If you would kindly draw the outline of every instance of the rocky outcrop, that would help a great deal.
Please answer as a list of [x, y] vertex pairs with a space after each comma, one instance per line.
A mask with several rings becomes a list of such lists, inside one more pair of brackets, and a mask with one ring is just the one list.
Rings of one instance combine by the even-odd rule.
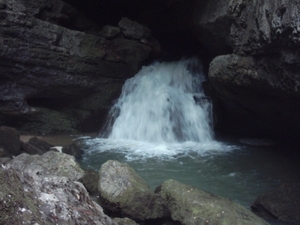
[[8, 163], [5, 167], [8, 168], [12, 168], [17, 171], [21, 173], [28, 174], [34, 181], [38, 182], [46, 176], [52, 176], [67, 177], [71, 180], [76, 181], [83, 177], [84, 171], [80, 168], [79, 164], [75, 162], [74, 157], [69, 155], [57, 152], [49, 151], [40, 156], [38, 155], [29, 155], [24, 153], [16, 157]]
[[174, 221], [178, 221], [182, 224], [189, 225], [204, 225], [208, 224], [223, 225], [231, 224], [240, 225], [267, 225], [268, 223], [256, 216], [244, 207], [225, 198], [211, 194], [173, 180], [167, 180], [155, 190], [161, 195], [165, 202], [166, 206], [170, 211], [171, 217]]
[[[149, 57], [152, 49], [149, 33], [145, 30], [147, 34], [147, 41], [142, 43], [138, 38], [132, 39], [122, 32], [112, 36], [105, 36], [93, 22], [88, 25], [87, 20], [81, 19], [75, 9], [60, 1], [44, 0], [37, 3], [33, 1], [22, 1], [8, 0], [2, 2], [0, 13], [0, 33], [1, 37], [0, 48], [0, 123], [17, 127], [23, 130], [42, 133], [65, 132], [74, 132], [78, 130], [99, 130], [104, 114], [109, 109], [111, 102], [118, 94], [125, 79], [134, 75], [140, 67], [142, 62]], [[83, 21], [86, 25], [72, 24], [73, 18]], [[89, 32], [82, 32], [88, 28]], [[115, 30], [123, 30], [116, 27]]]
[[199, 39], [213, 57], [218, 56], [211, 62], [209, 70], [209, 80], [217, 109], [219, 121], [219, 128], [225, 128], [229, 131], [242, 134], [278, 137], [282, 139], [292, 139], [297, 140], [297, 135], [300, 131], [300, 106], [299, 102], [300, 66], [300, 56], [298, 51], [300, 30], [298, 21], [300, 2], [293, 0], [277, 1], [269, 0], [261, 2], [256, 0], [251, 2], [242, 0], [236, 1], [203, 1], [199, 0], [195, 10], [194, 20]]
[[251, 206], [253, 212], [262, 217], [269, 220], [273, 220], [290, 223], [296, 224], [300, 224], [300, 204], [298, 200], [300, 199], [300, 184], [293, 184], [287, 183], [281, 185], [276, 189], [270, 192], [263, 194], [257, 198], [255, 202]]
[[150, 189], [147, 184], [132, 168], [125, 164], [120, 163], [117, 161], [109, 160], [101, 166], [99, 173], [99, 178], [98, 189], [101, 201], [101, 205], [111, 211], [119, 213], [123, 216], [127, 216], [133, 219], [138, 220], [155, 219], [164, 217], [166, 214], [166, 210], [162, 203], [160, 196], [154, 194]]
[[51, 151], [39, 156], [31, 156], [26, 154], [22, 154], [16, 157], [0, 169], [0, 177], [2, 184], [0, 188], [0, 205], [1, 211], [0, 220], [1, 224], [29, 224], [60, 224], [64, 225], [71, 224], [117, 225], [111, 219], [104, 214], [101, 207], [91, 200], [84, 186], [76, 180], [83, 176], [83, 172], [75, 162], [73, 157], [60, 153]]

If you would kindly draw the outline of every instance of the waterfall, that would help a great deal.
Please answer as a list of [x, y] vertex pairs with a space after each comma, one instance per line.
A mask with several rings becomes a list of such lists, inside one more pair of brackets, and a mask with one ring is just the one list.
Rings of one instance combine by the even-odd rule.
[[110, 111], [109, 116], [109, 120], [104, 132], [100, 136], [115, 140], [121, 139], [141, 141], [153, 143], [176, 143], [192, 141], [193, 142], [207, 142], [212, 141], [213, 137], [211, 111], [212, 107], [210, 102], [204, 94], [202, 83], [205, 79], [202, 69], [201, 63], [196, 58], [184, 59], [177, 62], [156, 62], [150, 65], [144, 67], [132, 78], [127, 80], [123, 87], [121, 95]]

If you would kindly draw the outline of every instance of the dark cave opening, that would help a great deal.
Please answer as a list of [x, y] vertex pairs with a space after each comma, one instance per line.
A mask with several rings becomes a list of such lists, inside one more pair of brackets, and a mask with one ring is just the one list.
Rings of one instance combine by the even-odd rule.
[[26, 99], [27, 104], [31, 107], [46, 108], [56, 110], [62, 109], [68, 105], [68, 104], [65, 99], [54, 98], [38, 97], [31, 97]]
[[194, 0], [153, 0], [149, 1], [143, 0], [125, 0], [121, 1], [117, 0], [89, 0], [88, 3], [78, 0], [66, 0], [66, 2], [79, 10], [91, 20], [97, 24], [100, 28], [106, 25], [116, 26], [123, 16], [145, 25], [150, 28], [153, 37], [158, 40], [162, 48], [162, 53], [159, 60], [165, 60], [167, 61], [178, 60], [183, 57], [198, 56], [203, 62], [205, 69], [207, 67], [212, 58], [202, 45], [199, 42], [193, 27], [193, 12]]

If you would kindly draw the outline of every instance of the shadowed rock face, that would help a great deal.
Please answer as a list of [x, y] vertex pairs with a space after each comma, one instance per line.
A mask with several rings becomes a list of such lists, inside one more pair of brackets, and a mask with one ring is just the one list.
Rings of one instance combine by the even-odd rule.
[[267, 193], [263, 194], [257, 198], [251, 207], [253, 212], [262, 217], [266, 219], [273, 220], [281, 221], [294, 224], [300, 224], [300, 205], [298, 200], [300, 196], [300, 183], [284, 183], [274, 190]]
[[[14, 125], [24, 130], [47, 133], [56, 132], [73, 132], [77, 130], [99, 130], [102, 119], [101, 117], [110, 106], [112, 99], [116, 98], [125, 79], [134, 75], [139, 69], [143, 60], [147, 59], [151, 51], [149, 34], [142, 44], [139, 39], [132, 40], [121, 33], [111, 40], [106, 39], [102, 36], [99, 28], [91, 22], [84, 27], [79, 28], [77, 24], [67, 23], [77, 15], [75, 9], [60, 1], [41, 1], [37, 4], [33, 1], [19, 1], [7, 0], [0, 10], [0, 32], [1, 36], [0, 51], [0, 124]], [[54, 19], [59, 16], [65, 18], [65, 23]], [[77, 30], [89, 29], [89, 33]], [[60, 26], [66, 24], [66, 27]]]
[[297, 140], [300, 129], [300, 107], [299, 103], [300, 65], [300, 57], [298, 49], [300, 42], [299, 18], [300, 1], [289, 0], [283, 1], [247, 1], [243, 0], [235, 1], [214, 1], [198, 1], [194, 20], [200, 41], [210, 52], [214, 58], [209, 67], [209, 81], [216, 105], [219, 121], [219, 129], [250, 136], [269, 136], [284, 139]]

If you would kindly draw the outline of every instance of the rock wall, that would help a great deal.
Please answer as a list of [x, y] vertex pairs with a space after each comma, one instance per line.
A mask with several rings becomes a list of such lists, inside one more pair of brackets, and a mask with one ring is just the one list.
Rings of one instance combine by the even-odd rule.
[[[151, 31], [138, 23], [134, 24], [125, 24], [122, 28], [109, 26], [102, 30], [79, 13], [74, 8], [59, 0], [43, 0], [38, 2], [30, 1], [0, 0], [0, 33], [1, 37], [0, 46], [0, 124], [11, 125], [23, 130], [41, 133], [87, 131], [98, 131], [105, 114], [110, 107], [111, 101], [117, 97], [125, 79], [132, 76], [139, 70], [142, 61], [148, 58], [154, 49], [159, 53], [159, 44], [151, 36]], [[147, 36], [133, 37], [124, 33], [130, 28], [127, 26], [144, 28], [140, 33], [147, 32]], [[114, 35], [110, 34], [114, 30]]]
[[[146, 59], [160, 54], [159, 44], [151, 36], [151, 31], [143, 25], [124, 18], [119, 24], [111, 24], [103, 27], [103, 15], [97, 15], [97, 9], [106, 2], [90, 1], [91, 5], [74, 0], [74, 5], [83, 7], [85, 12], [91, 12], [93, 18], [101, 27], [88, 19], [71, 6], [59, 0], [26, 1], [8, 0], [0, 0], [0, 87], [0, 125], [9, 125], [24, 130], [43, 133], [86, 131], [98, 131], [113, 100], [117, 98], [124, 80], [134, 75]], [[299, 74], [300, 64], [299, 50], [300, 32], [299, 15], [300, 3], [295, 0], [268, 0], [264, 1], [234, 0], [216, 1], [194, 0], [195, 4], [190, 0], [153, 1], [131, 1], [130, 13], [126, 11], [127, 7], [122, 11], [116, 0], [109, 3], [109, 9], [114, 9], [118, 14], [113, 16], [113, 21], [123, 14], [132, 16], [148, 23], [152, 27], [156, 27], [155, 33], [160, 34], [161, 40], [170, 44], [169, 58], [175, 51], [187, 51], [203, 55], [204, 65], [210, 62], [208, 88], [215, 103], [216, 128], [224, 132], [229, 132], [246, 136], [268, 136], [283, 139], [298, 140], [297, 135], [300, 131], [300, 103], [299, 98], [300, 78]], [[191, 41], [191, 31], [193, 26], [199, 42]], [[190, 16], [191, 7], [194, 9], [193, 22]], [[185, 42], [170, 41], [179, 39]]]
[[209, 68], [209, 79], [211, 91], [217, 107], [218, 127], [223, 130], [250, 136], [269, 136], [284, 139], [298, 140], [298, 135], [300, 131], [300, 94], [299, 90], [300, 78], [300, 57], [298, 48], [300, 44], [300, 24], [299, 20], [300, 8], [299, 0], [275, 0], [259, 1], [237, 0], [215, 1], [204, 1], [198, 0], [195, 9], [194, 20], [199, 40], [209, 51], [213, 59]]

